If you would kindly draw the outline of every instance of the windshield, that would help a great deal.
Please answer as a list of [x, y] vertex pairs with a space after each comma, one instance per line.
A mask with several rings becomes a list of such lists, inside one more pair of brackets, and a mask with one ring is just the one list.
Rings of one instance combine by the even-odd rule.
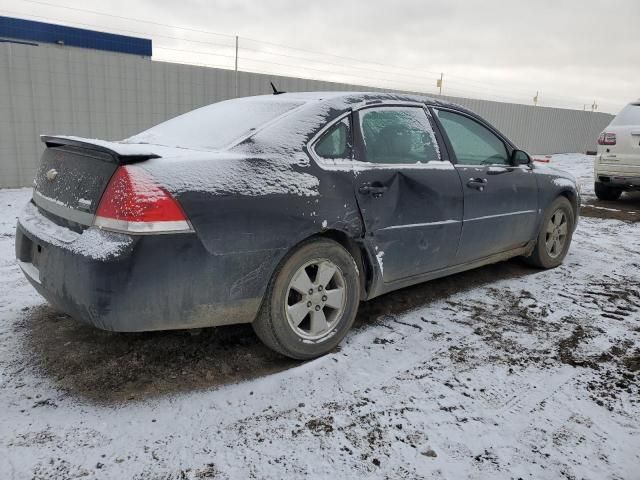
[[613, 120], [610, 125], [613, 126], [619, 126], [640, 125], [640, 103], [636, 102], [637, 103], [632, 103], [623, 108], [623, 109]]
[[258, 128], [291, 110], [303, 104], [303, 102], [280, 99], [276, 97], [249, 97], [224, 101], [206, 106], [171, 119], [127, 139], [125, 143], [145, 143], [176, 147], [215, 150], [219, 150], [252, 133]]

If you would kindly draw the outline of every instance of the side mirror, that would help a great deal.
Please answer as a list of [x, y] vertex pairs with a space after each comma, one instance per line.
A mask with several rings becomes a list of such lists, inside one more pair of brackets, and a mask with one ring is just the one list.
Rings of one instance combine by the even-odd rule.
[[525, 151], [516, 149], [511, 153], [511, 164], [514, 166], [524, 165], [528, 165], [532, 162], [531, 158]]

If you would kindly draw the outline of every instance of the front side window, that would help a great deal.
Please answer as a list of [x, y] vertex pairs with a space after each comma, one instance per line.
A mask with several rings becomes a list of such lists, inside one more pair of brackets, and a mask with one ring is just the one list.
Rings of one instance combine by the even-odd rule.
[[363, 141], [365, 160], [372, 163], [389, 164], [409, 164], [426, 162], [441, 159], [439, 150], [435, 135], [425, 111], [418, 107], [382, 107], [367, 109], [360, 111], [359, 115]]
[[488, 129], [469, 117], [448, 111], [438, 110], [437, 115], [448, 137], [454, 151], [458, 164], [465, 165], [484, 165], [509, 164], [509, 157], [505, 146], [501, 139]]
[[350, 123], [347, 117], [330, 128], [318, 141], [314, 147], [315, 153], [322, 158], [329, 159], [352, 159], [351, 152], [352, 148]]

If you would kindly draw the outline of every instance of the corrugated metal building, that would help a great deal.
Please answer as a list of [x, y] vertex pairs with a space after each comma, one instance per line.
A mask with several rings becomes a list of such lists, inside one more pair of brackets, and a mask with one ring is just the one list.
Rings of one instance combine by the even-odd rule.
[[[228, 70], [152, 61], [152, 41], [93, 31], [0, 17], [0, 188], [31, 185], [43, 146], [39, 140], [39, 134], [71, 134], [91, 138], [122, 139], [167, 119], [198, 107], [235, 97], [235, 72]], [[443, 97], [472, 109], [490, 121], [525, 150], [538, 154], [581, 151], [594, 148], [598, 133], [614, 118], [609, 114], [450, 97]], [[273, 81], [284, 91], [339, 90], [344, 91], [377, 90], [370, 87], [243, 72], [238, 72], [238, 94], [244, 96], [271, 93], [269, 82]]]

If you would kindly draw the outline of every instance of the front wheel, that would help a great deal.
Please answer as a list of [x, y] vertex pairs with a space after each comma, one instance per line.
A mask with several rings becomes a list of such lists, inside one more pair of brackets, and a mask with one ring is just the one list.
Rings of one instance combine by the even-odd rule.
[[603, 183], [596, 182], [594, 186], [594, 190], [597, 198], [601, 200], [614, 201], [619, 199], [622, 193], [621, 189], [611, 187], [601, 184]]
[[268, 347], [286, 356], [301, 360], [314, 358], [328, 353], [338, 345], [353, 324], [359, 304], [359, 285], [358, 270], [353, 258], [346, 249], [333, 240], [322, 238], [306, 242], [289, 255], [274, 275], [267, 290], [259, 313], [253, 324], [254, 331]]
[[575, 222], [575, 218], [572, 206], [568, 199], [564, 197], [558, 197], [547, 210], [543, 219], [542, 226], [537, 239], [536, 245], [531, 255], [526, 259], [529, 263], [537, 267], [547, 269], [556, 267], [562, 263], [568, 251], [571, 241]]

